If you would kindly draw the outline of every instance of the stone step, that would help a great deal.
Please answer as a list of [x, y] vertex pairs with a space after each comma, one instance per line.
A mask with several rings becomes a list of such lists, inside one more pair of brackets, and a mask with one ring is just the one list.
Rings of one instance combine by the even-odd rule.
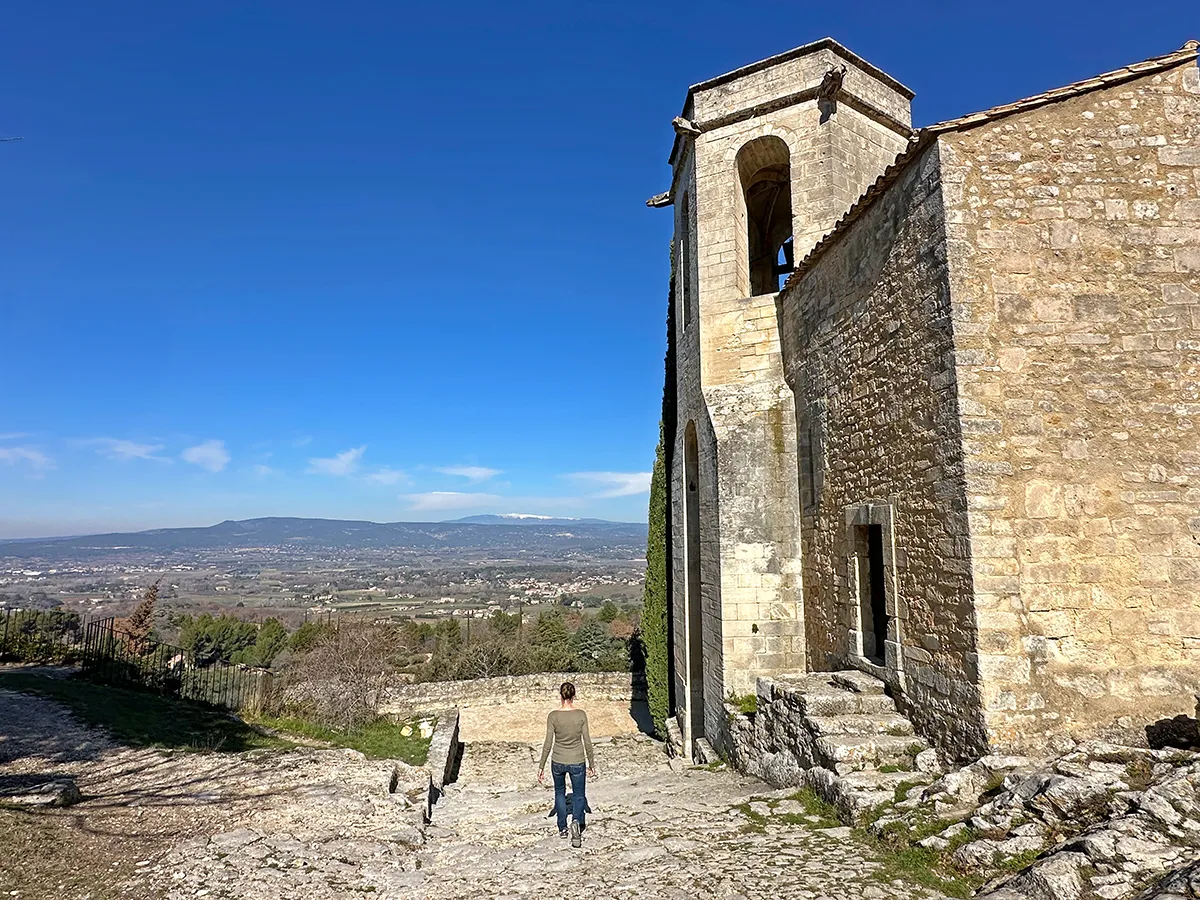
[[895, 712], [895, 704], [891, 698], [882, 694], [856, 694], [837, 688], [826, 686], [824, 690], [815, 690], [804, 694], [803, 704], [805, 713], [810, 716], [877, 715], [885, 715]]
[[881, 680], [873, 676], [857, 670], [844, 670], [829, 674], [830, 681], [838, 687], [856, 694], [885, 694], [885, 685]]
[[773, 680], [778, 687], [786, 689], [805, 715], [814, 716], [864, 715], [883, 715], [897, 712], [894, 701], [884, 693], [856, 693], [833, 683], [830, 673], [818, 673], [814, 675], [777, 677]]
[[806, 715], [806, 725], [816, 736], [829, 735], [910, 736], [914, 734], [913, 726], [907, 718], [893, 711], [885, 714], [843, 714], [828, 716]]
[[885, 765], [911, 765], [913, 755], [928, 746], [923, 739], [913, 735], [898, 736], [886, 735], [827, 735], [816, 738], [815, 745], [816, 753], [826, 767], [841, 775], [860, 770], [875, 768]]

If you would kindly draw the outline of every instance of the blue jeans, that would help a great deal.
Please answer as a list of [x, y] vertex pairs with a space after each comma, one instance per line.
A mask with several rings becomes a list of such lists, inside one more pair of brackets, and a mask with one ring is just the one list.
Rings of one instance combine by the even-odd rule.
[[555, 793], [555, 809], [559, 831], [567, 830], [566, 778], [570, 776], [572, 791], [572, 816], [582, 829], [585, 824], [586, 794], [586, 767], [585, 763], [575, 764], [564, 764], [552, 762], [551, 769]]

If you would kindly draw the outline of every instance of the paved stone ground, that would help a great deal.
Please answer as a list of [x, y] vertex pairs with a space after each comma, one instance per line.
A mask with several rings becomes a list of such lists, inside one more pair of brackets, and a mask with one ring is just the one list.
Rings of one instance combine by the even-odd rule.
[[[756, 827], [737, 807], [756, 797], [785, 797], [789, 792], [772, 792], [757, 779], [670, 764], [658, 743], [639, 737], [619, 737], [597, 743], [599, 778], [588, 786], [592, 810], [582, 850], [573, 850], [559, 838], [552, 819], [545, 817], [552, 803], [552, 791], [536, 784], [537, 747], [522, 742], [468, 744], [458, 782], [450, 786], [436, 809], [412, 879], [413, 896], [433, 898], [520, 898], [529, 896], [654, 897], [676, 900], [707, 898], [793, 900], [843, 900], [847, 898], [927, 898], [940, 896], [913, 885], [880, 882], [874, 875], [876, 866], [844, 828], [767, 824]], [[769, 815], [766, 803], [753, 808]]]

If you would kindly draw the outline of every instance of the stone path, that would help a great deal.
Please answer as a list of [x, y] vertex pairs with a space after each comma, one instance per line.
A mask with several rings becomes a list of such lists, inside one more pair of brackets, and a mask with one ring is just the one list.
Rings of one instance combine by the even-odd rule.
[[812, 825], [773, 824], [776, 812], [796, 812], [800, 804], [785, 800], [772, 811], [765, 802], [754, 802], [753, 810], [766, 816], [765, 824], [747, 817], [738, 807], [760, 797], [783, 798], [789, 791], [771, 792], [761, 782], [729, 773], [672, 765], [657, 743], [641, 737], [616, 737], [597, 744], [599, 779], [588, 786], [593, 809], [581, 851], [568, 848], [547, 816], [553, 792], [536, 784], [536, 748], [524, 743], [477, 743], [468, 745], [458, 783], [450, 786], [435, 811], [412, 883], [414, 897], [445, 898], [573, 896], [604, 898], [743, 898], [747, 900], [843, 900], [847, 898], [916, 898], [940, 896], [913, 885], [882, 882], [874, 875], [877, 867], [843, 828], [820, 829]]
[[390, 900], [554, 896], [609, 898], [828, 900], [936, 897], [919, 887], [880, 881], [876, 865], [842, 828], [823, 829], [809, 821], [785, 824], [780, 813], [802, 814], [801, 805], [757, 781], [724, 771], [688, 768], [667, 759], [658, 743], [628, 731], [614, 711], [616, 735], [596, 741], [600, 778], [588, 786], [593, 812], [581, 851], [568, 848], [547, 816], [553, 791], [536, 783], [537, 743], [473, 741], [467, 748], [458, 782], [449, 786], [422, 837], [414, 819], [418, 770], [405, 769], [395, 792], [388, 791], [393, 763], [365, 760], [354, 752], [306, 749], [239, 753], [174, 753], [125, 747], [75, 721], [60, 705], [0, 690], [0, 782], [51, 772], [76, 778], [84, 797], [78, 806], [29, 814], [0, 810], [6, 835], [0, 832], [0, 893], [24, 900], [191, 900], [202, 897], [230, 900], [345, 900], [369, 895]]

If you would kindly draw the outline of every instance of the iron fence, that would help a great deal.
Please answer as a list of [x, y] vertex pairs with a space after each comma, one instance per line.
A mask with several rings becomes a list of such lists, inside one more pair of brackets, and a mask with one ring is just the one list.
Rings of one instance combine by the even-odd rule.
[[192, 651], [135, 635], [117, 625], [113, 617], [89, 623], [83, 630], [81, 653], [82, 670], [87, 677], [103, 683], [143, 689], [239, 711], [259, 711], [268, 707], [272, 692], [272, 675], [268, 670], [224, 661], [200, 661]]
[[35, 663], [57, 663], [70, 662], [81, 645], [85, 625], [78, 614], [62, 609], [40, 610], [12, 608], [0, 608], [0, 661]]

